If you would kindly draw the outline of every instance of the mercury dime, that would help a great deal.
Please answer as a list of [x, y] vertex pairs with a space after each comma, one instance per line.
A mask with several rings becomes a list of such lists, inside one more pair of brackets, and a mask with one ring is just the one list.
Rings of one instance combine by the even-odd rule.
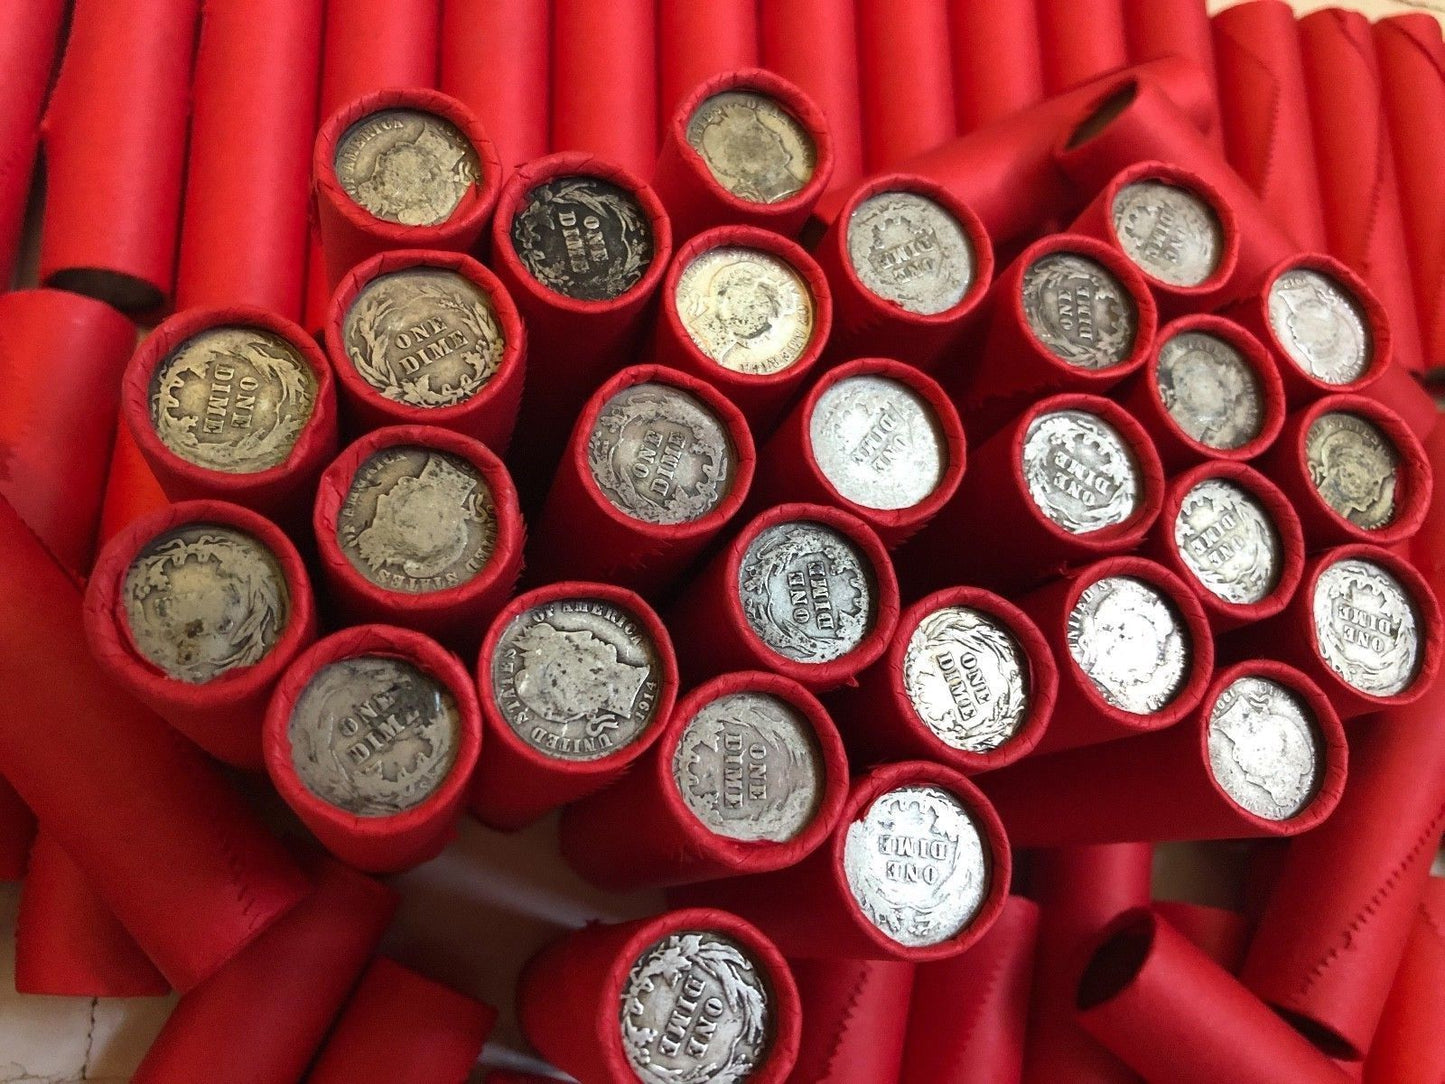
[[761, 966], [744, 947], [725, 935], [706, 931], [681, 931], [657, 941], [636, 959], [623, 984], [620, 1012], [622, 1046], [628, 1062], [644, 1084], [744, 1084], [767, 1059], [774, 1029], [773, 993]]
[[904, 687], [915, 712], [938, 738], [953, 749], [982, 753], [996, 749], [1012, 739], [1022, 725], [1029, 709], [1030, 685], [1026, 656], [1008, 629], [991, 616], [965, 606], [949, 606], [934, 611], [921, 620], [909, 639], [903, 662]]
[[748, 374], [770, 374], [787, 369], [799, 360], [812, 340], [815, 302], [805, 281], [788, 262], [766, 251], [736, 247], [720, 247], [704, 252], [687, 264], [679, 278], [674, 298], [677, 314], [692, 341], [705, 355], [725, 369]]
[[1137, 312], [1132, 298], [1114, 275], [1093, 259], [1069, 253], [1050, 253], [1033, 262], [1023, 275], [1022, 302], [1027, 323], [1037, 340], [1049, 351], [1073, 367], [1097, 372], [1124, 362], [1133, 352], [1137, 329]]
[[1343, 518], [1363, 529], [1376, 530], [1389, 524], [1395, 518], [1399, 454], [1392, 441], [1373, 423], [1357, 414], [1330, 412], [1319, 416], [1311, 424], [1305, 437], [1305, 454], [1311, 481], [1325, 503]]
[[697, 397], [667, 384], [642, 383], [622, 390], [608, 400], [598, 415], [588, 441], [588, 462], [591, 474], [608, 501], [632, 518], [655, 524], [676, 524], [696, 521], [716, 509], [731, 491], [737, 453], [725, 426]]
[[1180, 692], [1186, 681], [1192, 647], [1187, 630], [1169, 600], [1153, 586], [1133, 577], [1117, 576], [1099, 579], [1083, 589], [1068, 618], [1066, 636], [1070, 655], [1105, 701], [1130, 714], [1149, 715], [1164, 709]]
[[1388, 697], [1404, 692], [1414, 681], [1420, 665], [1420, 634], [1414, 601], [1399, 580], [1374, 561], [1347, 557], [1325, 568], [1317, 578], [1312, 601], [1313, 626], [1322, 660], [1345, 682], [1366, 695]]
[[1286, 686], [1264, 677], [1244, 676], [1233, 682], [1220, 694], [1210, 712], [1207, 737], [1211, 772], [1224, 791], [1243, 809], [1267, 820], [1282, 821], [1296, 816], [1310, 804], [1319, 788], [1323, 755], [1322, 742], [1313, 713]]
[[661, 691], [662, 671], [657, 648], [641, 622], [632, 614], [609, 601], [587, 597], [559, 599], [533, 607], [511, 620], [500, 637], [490, 664], [494, 699], [507, 724], [527, 743], [550, 757], [563, 760], [592, 761], [615, 753], [635, 741], [654, 719]]
[[532, 276], [544, 286], [560, 294], [581, 301], [607, 301], [625, 294], [641, 280], [654, 261], [655, 245], [650, 218], [634, 195], [624, 188], [595, 177], [575, 174], [550, 180], [531, 189], [511, 225], [510, 234], [514, 251]]
[[1144, 180], [1125, 185], [1116, 195], [1111, 209], [1114, 230], [1122, 249], [1137, 266], [1157, 280], [1174, 286], [1191, 287], [1206, 283], [1218, 268], [1224, 246], [1223, 228], [1212, 207], [1188, 189], [1156, 180]]
[[860, 282], [873, 293], [913, 314], [932, 315], [947, 311], [962, 302], [975, 278], [975, 258], [972, 244], [957, 218], [934, 200], [912, 192], [892, 191], [876, 194], [861, 202], [848, 218], [846, 238], [848, 259]]
[[948, 462], [946, 441], [934, 409], [914, 390], [898, 380], [872, 374], [850, 377], [832, 384], [818, 398], [808, 423], [811, 451], [822, 474], [843, 497], [867, 508], [886, 510], [911, 508], [932, 494], [941, 481]]
[[1115, 429], [1096, 415], [1076, 409], [1039, 415], [1027, 426], [1022, 453], [1022, 473], [1032, 501], [1045, 516], [1072, 534], [1089, 533], [1126, 522], [1138, 512], [1144, 496], [1135, 456]]
[[686, 138], [721, 186], [738, 198], [751, 203], [771, 204], [783, 201], [799, 193], [813, 177], [817, 153], [808, 130], [774, 98], [758, 92], [732, 90], [713, 95], [699, 105], [687, 123]]
[[867, 919], [891, 939], [907, 947], [923, 947], [947, 941], [967, 927], [979, 910], [989, 890], [992, 860], [981, 829], [954, 795], [934, 785], [909, 785], [886, 793], [874, 800], [862, 817], [848, 827], [844, 845], [843, 870], [851, 892]]
[[1281, 275], [1271, 284], [1268, 294], [1268, 314], [1271, 327], [1280, 344], [1293, 361], [1307, 373], [1328, 384], [1342, 385], [1357, 381], [1370, 367], [1373, 349], [1368, 323], [1360, 302], [1332, 277], [1310, 268], [1296, 268]]
[[368, 115], [349, 127], [338, 142], [334, 163], [337, 178], [351, 199], [377, 218], [410, 226], [435, 226], [448, 220], [471, 188], [482, 178], [479, 156], [467, 137], [450, 121], [429, 112], [412, 109], [391, 109]]
[[1273, 591], [1278, 581], [1281, 543], [1269, 514], [1251, 493], [1234, 482], [1219, 478], [1204, 478], [1184, 495], [1174, 524], [1173, 535], [1176, 548], [1191, 573], [1212, 594], [1226, 602], [1242, 606], [1261, 601]]
[[318, 389], [315, 374], [295, 348], [279, 336], [255, 327], [231, 326], [206, 329], [179, 344], [156, 368], [149, 385], [150, 419], [160, 440], [180, 458], [204, 468], [231, 474], [257, 473], [284, 463], [312, 414]]
[[1263, 425], [1264, 397], [1259, 378], [1241, 353], [1225, 340], [1204, 332], [1188, 331], [1171, 336], [1160, 349], [1157, 371], [1157, 386], [1161, 401], [1174, 422], [1188, 437], [1212, 449], [1229, 450], [1240, 448], [1259, 437]]
[[272, 651], [288, 624], [290, 601], [284, 574], [273, 553], [256, 538], [233, 528], [205, 523], [186, 525], [153, 539], [137, 554], [126, 573], [123, 585], [124, 613], [131, 641], [142, 656], [172, 678], [192, 684], [203, 684], [233, 670], [259, 663]]

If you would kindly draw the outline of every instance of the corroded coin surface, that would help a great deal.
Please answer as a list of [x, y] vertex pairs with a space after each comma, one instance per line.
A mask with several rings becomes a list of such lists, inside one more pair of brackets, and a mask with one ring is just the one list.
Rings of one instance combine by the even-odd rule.
[[1118, 279], [1096, 260], [1068, 253], [1049, 253], [1028, 266], [1022, 281], [1022, 300], [1025, 317], [1036, 339], [1050, 352], [1073, 367], [1094, 371], [1108, 369], [1125, 361], [1133, 352], [1139, 318], [1133, 300]]
[[743, 612], [753, 632], [774, 652], [799, 663], [824, 663], [842, 657], [862, 643], [873, 627], [877, 611], [876, 582], [867, 558], [846, 536], [817, 522], [797, 521], [777, 524], [760, 532], [746, 549], [739, 566], [738, 589]]
[[590, 473], [609, 502], [629, 516], [652, 524], [677, 524], [699, 520], [719, 506], [731, 490], [737, 452], [723, 422], [695, 396], [666, 384], [644, 383], [621, 390], [601, 408], [587, 444]]
[[272, 651], [288, 624], [290, 601], [284, 573], [270, 549], [248, 534], [229, 527], [205, 523], [185, 525], [153, 539], [138, 553], [127, 570], [123, 585], [124, 614], [133, 645], [144, 658], [171, 677], [192, 684], [204, 684], [228, 672], [260, 662]]
[[1218, 696], [1210, 713], [1207, 736], [1210, 767], [1217, 782], [1238, 805], [1257, 816], [1274, 821], [1288, 820], [1303, 811], [1312, 801], [1319, 788], [1324, 756], [1321, 737], [1313, 714], [1292, 690], [1271, 679], [1245, 675], [1232, 683]]
[[1337, 411], [1322, 414], [1311, 423], [1305, 438], [1306, 461], [1312, 483], [1327, 505], [1352, 524], [1367, 530], [1375, 530], [1390, 524], [1395, 518], [1399, 455], [1394, 443], [1373, 423], [1358, 415]]
[[799, 360], [813, 339], [814, 301], [806, 282], [788, 262], [766, 251], [737, 247], [720, 247], [704, 252], [690, 262], [679, 277], [674, 300], [677, 314], [692, 341], [706, 356], [725, 369], [748, 374], [770, 374], [787, 369]]
[[1346, 683], [1369, 696], [1386, 697], [1397, 695], [1413, 685], [1421, 662], [1420, 630], [1415, 604], [1404, 585], [1386, 569], [1373, 561], [1348, 557], [1325, 568], [1317, 578], [1312, 603], [1313, 627], [1322, 659]]
[[979, 753], [994, 750], [1014, 738], [1028, 713], [1030, 685], [1026, 655], [1009, 630], [995, 618], [966, 606], [948, 606], [932, 612], [919, 622], [909, 640], [903, 663], [904, 688], [916, 713], [940, 740], [955, 749]]
[[1027, 427], [1022, 452], [1022, 473], [1032, 501], [1046, 517], [1073, 534], [1089, 533], [1128, 521], [1142, 507], [1143, 487], [1133, 454], [1117, 430], [1096, 415], [1079, 410], [1064, 410], [1037, 416]]
[[1209, 592], [1226, 602], [1242, 606], [1260, 601], [1270, 595], [1278, 581], [1281, 545], [1270, 514], [1249, 491], [1229, 480], [1207, 477], [1191, 488], [1182, 500], [1173, 529], [1174, 542], [1187, 568]]
[[1223, 228], [1212, 207], [1189, 189], [1155, 180], [1144, 180], [1125, 185], [1116, 193], [1111, 211], [1114, 230], [1123, 251], [1145, 273], [1164, 283], [1184, 287], [1198, 286], [1208, 281], [1218, 268], [1224, 249]]
[[989, 890], [992, 860], [983, 832], [956, 796], [935, 785], [909, 785], [880, 795], [847, 830], [843, 857], [844, 873], [851, 892], [866, 917], [888, 937], [906, 947], [923, 947], [949, 940], [967, 927], [979, 910]]
[[366, 116], [347, 129], [338, 143], [334, 161], [336, 176], [349, 196], [376, 218], [411, 226], [433, 226], [447, 222], [470, 189], [481, 180], [481, 164], [476, 150], [459, 128], [444, 118], [422, 110], [392, 109]]
[[911, 508], [932, 494], [940, 483], [948, 463], [946, 440], [934, 409], [917, 393], [901, 381], [868, 373], [832, 383], [816, 401], [809, 423], [809, 438], [814, 459], [825, 478], [844, 497], [866, 508], [889, 510]]
[[540, 284], [562, 295], [581, 301], [606, 301], [623, 295], [641, 280], [654, 261], [655, 245], [651, 221], [634, 195], [623, 188], [595, 177], [576, 174], [548, 181], [531, 189], [511, 225], [510, 234], [514, 251], [529, 272]]
[[611, 755], [635, 741], [654, 719], [662, 686], [662, 671], [658, 649], [636, 616], [609, 601], [586, 597], [560, 599], [531, 608], [511, 620], [501, 636], [490, 664], [495, 702], [509, 726], [529, 745], [552, 758], [586, 762]]
[[1268, 296], [1268, 317], [1274, 334], [1289, 357], [1307, 373], [1328, 384], [1343, 385], [1356, 381], [1366, 373], [1372, 363], [1373, 349], [1368, 322], [1361, 304], [1347, 289], [1330, 276], [1310, 268], [1296, 268], [1281, 275], [1270, 285]]
[[157, 366], [149, 385], [150, 419], [161, 442], [182, 459], [208, 469], [231, 474], [257, 473], [284, 463], [313, 412], [317, 390], [316, 376], [300, 354], [285, 339], [256, 327], [230, 326], [207, 329], [182, 342]]
[[783, 201], [799, 193], [811, 180], [816, 166], [816, 150], [809, 132], [783, 105], [769, 95], [753, 91], [732, 90], [713, 95], [702, 102], [689, 119], [685, 137], [720, 185], [739, 199], [754, 203], [771, 204]]
[[975, 258], [972, 243], [957, 218], [933, 199], [911, 192], [890, 190], [867, 198], [851, 213], [847, 226], [846, 245], [849, 262], [861, 283], [871, 292], [911, 313], [927, 316], [945, 312], [961, 302], [974, 282]]
[[1204, 332], [1186, 331], [1170, 337], [1160, 349], [1157, 371], [1157, 391], [1168, 414], [1187, 436], [1208, 447], [1225, 451], [1240, 448], [1258, 437], [1263, 427], [1264, 394], [1258, 377], [1241, 352], [1219, 337]]
[[623, 1050], [631, 1067], [644, 1084], [744, 1084], [768, 1057], [774, 1028], [773, 993], [761, 966], [745, 948], [725, 935], [707, 931], [685, 931], [669, 935], [646, 949], [633, 964], [623, 985], [620, 1018]]
[[1157, 588], [1134, 577], [1112, 576], [1090, 583], [1081, 593], [1068, 618], [1066, 636], [1070, 655], [1106, 702], [1130, 714], [1149, 715], [1164, 709], [1179, 693], [1187, 680], [1192, 648], [1187, 630], [1170, 601]]

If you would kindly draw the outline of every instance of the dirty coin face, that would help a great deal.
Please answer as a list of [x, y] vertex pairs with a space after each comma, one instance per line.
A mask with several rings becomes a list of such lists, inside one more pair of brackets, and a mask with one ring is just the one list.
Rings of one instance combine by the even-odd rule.
[[783, 105], [769, 95], [749, 90], [730, 90], [711, 96], [698, 106], [686, 126], [686, 138], [720, 186], [743, 201], [764, 204], [779, 203], [799, 193], [813, 177], [817, 155], [810, 133]]
[[1216, 272], [1225, 248], [1223, 228], [1212, 207], [1204, 200], [1186, 188], [1156, 180], [1142, 180], [1123, 186], [1115, 196], [1112, 208], [1113, 227], [1120, 246], [1133, 263], [1146, 274], [1163, 283], [1183, 287], [1195, 287], [1207, 282]]
[[1155, 586], [1129, 576], [1111, 576], [1090, 583], [1080, 595], [1067, 620], [1066, 640], [1071, 657], [1107, 704], [1134, 715], [1149, 715], [1159, 712], [1175, 699], [1187, 682], [1192, 647], [1186, 627], [1170, 601]]
[[1009, 630], [992, 616], [966, 606], [948, 606], [927, 614], [911, 634], [903, 661], [903, 685], [915, 712], [939, 739], [952, 748], [981, 754], [1007, 744], [1018, 732], [1029, 712], [1030, 680], [1026, 655]]
[[1285, 352], [1304, 372], [1327, 384], [1342, 385], [1353, 383], [1365, 375], [1373, 361], [1373, 345], [1364, 309], [1358, 299], [1330, 275], [1310, 268], [1296, 268], [1280, 275], [1270, 286], [1268, 296], [1268, 316], [1272, 331]]
[[364, 117], [345, 131], [338, 143], [334, 161], [335, 173], [342, 187], [355, 202], [376, 218], [409, 226], [435, 226], [446, 222], [482, 175], [479, 156], [467, 137], [452, 122], [429, 112], [412, 109], [389, 109]]
[[819, 470], [840, 495], [864, 507], [881, 510], [909, 509], [929, 497], [939, 485], [948, 464], [947, 444], [935, 411], [917, 392], [898, 380], [873, 374], [850, 377], [832, 384], [818, 398], [809, 421], [809, 442]]
[[579, 301], [605, 301], [617, 298], [636, 286], [653, 264], [655, 245], [650, 218], [634, 195], [623, 188], [596, 177], [573, 175], [547, 181], [530, 190], [511, 225], [510, 234], [514, 251], [529, 272], [539, 283], [555, 292]]
[[1309, 806], [1319, 788], [1324, 759], [1323, 742], [1313, 713], [1291, 689], [1271, 679], [1250, 675], [1235, 680], [1218, 696], [1209, 715], [1207, 739], [1212, 775], [1230, 798], [1247, 811], [1270, 821], [1290, 820]]
[[1329, 565], [1317, 577], [1312, 602], [1313, 625], [1318, 648], [1325, 663], [1346, 683], [1366, 695], [1384, 698], [1401, 694], [1414, 683], [1423, 656], [1416, 605], [1404, 585], [1383, 566], [1366, 559], [1346, 558]]
[[860, 282], [871, 292], [911, 313], [927, 316], [945, 312], [959, 304], [967, 294], [975, 277], [975, 258], [972, 243], [958, 219], [933, 199], [907, 191], [882, 192], [861, 202], [852, 213], [847, 224], [846, 247], [849, 261]]
[[1091, 371], [1105, 370], [1120, 364], [1132, 355], [1137, 332], [1138, 315], [1133, 299], [1116, 277], [1096, 260], [1069, 253], [1051, 253], [1036, 260], [1024, 273], [1022, 288], [1023, 310], [1031, 332], [1043, 347], [1070, 366]]
[[1078, 410], [1066, 410], [1039, 415], [1027, 426], [1022, 451], [1022, 472], [1031, 500], [1045, 517], [1072, 534], [1089, 533], [1127, 522], [1143, 507], [1143, 486], [1134, 455], [1117, 430], [1096, 415]]
[[1220, 450], [1235, 450], [1258, 438], [1263, 426], [1264, 396], [1259, 379], [1241, 352], [1223, 339], [1204, 332], [1186, 331], [1173, 336], [1160, 347], [1156, 389], [1169, 416], [1188, 437], [1207, 447]]
[[1396, 495], [1400, 457], [1394, 444], [1382, 430], [1364, 417], [1346, 412], [1335, 411], [1322, 414], [1311, 423], [1305, 436], [1305, 455], [1311, 481], [1323, 501], [1340, 516], [1364, 530], [1376, 530], [1390, 524], [1396, 516]]
[[1204, 478], [1183, 497], [1174, 525], [1174, 542], [1183, 562], [1199, 583], [1220, 600], [1236, 605], [1248, 605], [1266, 599], [1278, 583], [1281, 545], [1271, 517], [1256, 497], [1238, 484], [1221, 478]]
[[690, 338], [702, 353], [725, 369], [747, 374], [770, 374], [788, 369], [800, 359], [812, 341], [815, 303], [806, 282], [788, 262], [766, 251], [736, 247], [720, 247], [704, 252], [690, 262], [679, 277], [674, 298], [677, 314]]

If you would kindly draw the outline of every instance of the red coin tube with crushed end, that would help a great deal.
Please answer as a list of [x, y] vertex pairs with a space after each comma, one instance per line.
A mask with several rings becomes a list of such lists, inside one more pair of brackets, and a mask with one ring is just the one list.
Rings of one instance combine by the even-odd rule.
[[956, 127], [948, 0], [932, 0], [900, 5], [886, 0], [857, 0], [859, 66], [865, 159], [869, 172], [887, 169], [956, 137]]
[[1445, 1011], [1445, 880], [1433, 876], [1427, 883], [1388, 998], [1375, 1031], [1365, 1063], [1365, 1079], [1374, 1084], [1429, 1084], [1445, 1075], [1445, 1036], [1438, 1025]]
[[904, 961], [837, 959], [795, 959], [787, 961], [797, 984], [805, 1024], [793, 1079], [818, 1084], [852, 1084], [857, 1081], [897, 1084], [906, 1038], [906, 1010], [914, 982], [915, 965]]
[[27, 203], [40, 136], [40, 129], [67, 8], [66, 0], [40, 0], [15, 7], [0, 32], [0, 75], [0, 100], [5, 103], [0, 112], [0, 146], [6, 147], [11, 156], [0, 189], [0, 281], [12, 283], [25, 224]]
[[23, 801], [4, 777], [0, 775], [0, 883], [21, 881], [25, 874], [29, 852], [36, 834], [36, 823], [33, 815]]
[[795, 1064], [802, 1027], [797, 988], [784, 958], [764, 934], [739, 917], [712, 908], [691, 908], [615, 925], [591, 924], [549, 944], [527, 964], [518, 983], [517, 1014], [524, 1034], [548, 1061], [582, 1081], [632, 1081], [637, 1078], [624, 1051], [621, 1018], [628, 975], [637, 960], [655, 944], [675, 934], [694, 932], [718, 934], [740, 945], [760, 971], [768, 989], [772, 1027], [766, 1055], [746, 1077], [750, 1084], [783, 1084]]
[[[258, 771], [262, 766], [261, 722], [273, 690], [287, 668], [316, 639], [318, 622], [310, 577], [295, 547], [278, 526], [245, 508], [219, 501], [190, 501], [167, 505], [129, 525], [103, 549], [85, 591], [85, 636], [93, 656], [110, 677], [206, 752], [227, 764]], [[212, 525], [246, 535], [268, 550], [283, 575], [287, 609], [284, 626], [274, 631], [275, 643], [255, 664], [236, 667], [200, 683], [172, 675], [142, 654], [127, 616], [128, 575], [140, 553], [169, 533], [195, 525]], [[173, 558], [175, 571], [203, 556], [181, 553]]]
[[1242, 913], [1218, 907], [1173, 900], [1158, 900], [1151, 905], [1158, 915], [1228, 972], [1236, 975], [1242, 966], [1253, 931], [1253, 922]]

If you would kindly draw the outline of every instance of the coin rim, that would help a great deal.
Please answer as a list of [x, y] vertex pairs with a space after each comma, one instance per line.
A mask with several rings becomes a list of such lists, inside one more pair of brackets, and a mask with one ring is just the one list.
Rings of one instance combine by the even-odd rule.
[[[1175, 320], [1159, 329], [1147, 361], [1147, 398], [1169, 434], [1184, 444], [1193, 456], [1228, 462], [1245, 462], [1253, 459], [1272, 446], [1283, 426], [1285, 417], [1283, 386], [1277, 369], [1263, 346], [1245, 328], [1214, 314], [1195, 313]], [[1253, 373], [1261, 392], [1261, 429], [1254, 439], [1232, 449], [1217, 449], [1197, 441], [1179, 426], [1164, 403], [1159, 383], [1159, 370], [1162, 347], [1171, 340], [1186, 333], [1203, 334], [1223, 341], [1238, 353]]]
[[1121, 253], [1126, 252], [1118, 235], [1113, 213], [1116, 202], [1123, 189], [1136, 184], [1153, 182], [1186, 191], [1207, 208], [1219, 226], [1221, 243], [1215, 268], [1209, 277], [1194, 286], [1173, 284], [1152, 274], [1125, 254], [1125, 258], [1144, 278], [1151, 289], [1157, 284], [1160, 289], [1187, 297], [1208, 294], [1220, 289], [1236, 271], [1240, 245], [1238, 224], [1232, 209], [1221, 211], [1228, 205], [1216, 188], [1202, 178], [1180, 167], [1166, 164], [1156, 164], [1137, 169], [1115, 178], [1102, 198], [1102, 216], [1106, 229]]
[[[1308, 497], [1328, 518], [1331, 528], [1350, 543], [1389, 546], [1418, 532], [1428, 511], [1430, 486], [1423, 485], [1419, 465], [1426, 456], [1419, 440], [1401, 420], [1364, 395], [1346, 393], [1322, 397], [1303, 411], [1294, 443], [1294, 463]], [[1380, 430], [1393, 445], [1397, 456], [1396, 511], [1392, 519], [1376, 530], [1359, 527], [1330, 506], [1310, 480], [1307, 447], [1310, 428], [1326, 413], [1356, 414]]]
[[[1101, 394], [1141, 370], [1148, 360], [1159, 329], [1159, 308], [1148, 283], [1124, 255], [1105, 242], [1084, 234], [1062, 233], [1045, 238], [1026, 249], [1016, 260], [1017, 270], [1011, 281], [1008, 292], [1011, 315], [1030, 352], [1042, 359], [1049, 371], [1060, 374], [1073, 385], [1087, 388], [1079, 394]], [[1101, 265], [1118, 283], [1125, 298], [1134, 309], [1133, 341], [1129, 352], [1116, 363], [1099, 368], [1078, 367], [1052, 352], [1032, 329], [1023, 301], [1027, 274], [1036, 263], [1051, 256], [1072, 256]]]
[[[1285, 366], [1278, 366], [1282, 378], [1286, 369], [1317, 393], [1327, 395], [1360, 393], [1375, 383], [1394, 354], [1394, 340], [1389, 328], [1389, 322], [1378, 299], [1349, 268], [1327, 257], [1308, 254], [1277, 265], [1254, 297], [1258, 317], [1272, 355], [1279, 354]], [[1270, 319], [1269, 306], [1274, 285], [1282, 277], [1295, 271], [1310, 271], [1333, 280], [1353, 298], [1361, 310], [1370, 352], [1364, 371], [1352, 381], [1333, 385], [1305, 369], [1285, 345]], [[1389, 347], [1384, 353], [1380, 349], [1382, 342]]]
[[[1305, 558], [1303, 534], [1293, 505], [1270, 480], [1246, 464], [1222, 461], [1202, 463], [1177, 476], [1171, 483], [1159, 521], [1169, 527], [1163, 534], [1170, 570], [1183, 581], [1208, 613], [1217, 609], [1228, 617], [1258, 620], [1277, 615], [1293, 599], [1303, 573]], [[1269, 593], [1255, 603], [1233, 603], [1215, 594], [1198, 581], [1173, 539], [1173, 528], [1185, 498], [1199, 483], [1211, 479], [1225, 481], [1241, 488], [1260, 505], [1268, 516], [1280, 549], [1275, 585]]]

